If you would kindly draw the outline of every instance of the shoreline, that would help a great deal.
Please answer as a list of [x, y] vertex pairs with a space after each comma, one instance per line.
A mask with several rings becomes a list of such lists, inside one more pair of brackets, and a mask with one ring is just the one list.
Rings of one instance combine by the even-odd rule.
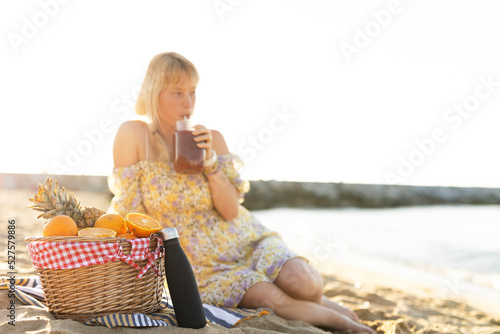
[[391, 264], [391, 263], [378, 260], [371, 263], [368, 267], [365, 262], [357, 262], [350, 258], [350, 263], [335, 261], [330, 261], [322, 264], [320, 271], [323, 276], [336, 276], [344, 280], [370, 287], [383, 286], [389, 286], [392, 288], [416, 295], [443, 301], [447, 300], [451, 300], [466, 304], [500, 319], [500, 309], [498, 309], [498, 302], [500, 299], [500, 291], [493, 290], [470, 282], [454, 282], [451, 280], [445, 280], [441, 274], [416, 269], [409, 266]]
[[[454, 298], [499, 316], [498, 303], [500, 299], [500, 290], [498, 285], [499, 273], [493, 270], [479, 275], [472, 266], [459, 267], [457, 262], [432, 262], [432, 258], [425, 257], [413, 261], [414, 254], [421, 247], [429, 247], [436, 251], [436, 244], [432, 244], [414, 241], [412, 245], [405, 243], [422, 237], [420, 231], [427, 231], [429, 226], [435, 224], [432, 220], [426, 224], [421, 223], [420, 230], [410, 227], [418, 223], [421, 218], [435, 217], [438, 222], [444, 216], [453, 221], [456, 217], [470, 215], [482, 220], [495, 214], [499, 210], [488, 207], [466, 206], [451, 209], [446, 206], [427, 208], [421, 207], [386, 209], [273, 209], [254, 212], [258, 219], [271, 229], [279, 232], [287, 245], [298, 254], [305, 256], [317, 268], [324, 274], [343, 276], [343, 270], [349, 274], [352, 282], [357, 281], [353, 272], [365, 279], [379, 278], [382, 284], [402, 289], [408, 286], [426, 288], [433, 298], [441, 299]], [[390, 257], [388, 252], [397, 252], [398, 249], [408, 255]], [[452, 252], [457, 250], [457, 246], [441, 248], [441, 252]], [[411, 216], [406, 225], [398, 223], [405, 215]], [[446, 234], [440, 232], [448, 227], [441, 227], [441, 231], [436, 228], [435, 232], [443, 235], [440, 240], [447, 239]], [[301, 227], [308, 218], [312, 219], [305, 229]], [[493, 220], [486, 224], [492, 228], [497, 225]], [[390, 242], [399, 246], [393, 247], [382, 246]], [[474, 238], [479, 234], [469, 231], [468, 235]], [[461, 230], [468, 231], [468, 224], [460, 227]], [[485, 227], [476, 223], [481, 232]], [[364, 231], [366, 236], [355, 236]], [[436, 252], [433, 257], [439, 258], [440, 253]], [[462, 234], [455, 234], [456, 239]], [[460, 229], [457, 224], [454, 229]], [[488, 244], [493, 241], [487, 239]]]

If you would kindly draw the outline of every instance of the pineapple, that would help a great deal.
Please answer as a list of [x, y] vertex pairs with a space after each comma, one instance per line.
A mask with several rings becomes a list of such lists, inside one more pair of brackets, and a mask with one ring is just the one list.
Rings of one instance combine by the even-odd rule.
[[58, 215], [66, 215], [71, 217], [77, 224], [79, 228], [93, 227], [96, 220], [106, 212], [93, 207], [86, 207], [82, 209], [79, 203], [72, 192], [67, 191], [64, 187], [59, 187], [58, 181], [48, 177], [44, 183], [39, 185], [38, 192], [31, 198], [29, 200], [34, 203], [30, 208], [43, 212], [37, 218], [43, 217], [41, 218], [49, 219]]

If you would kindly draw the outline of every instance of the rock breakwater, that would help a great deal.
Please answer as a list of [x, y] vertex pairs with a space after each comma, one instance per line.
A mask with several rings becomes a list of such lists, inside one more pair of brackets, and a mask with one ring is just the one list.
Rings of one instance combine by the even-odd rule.
[[[251, 210], [266, 209], [278, 207], [307, 207], [330, 208], [354, 207], [365, 208], [377, 208], [407, 206], [446, 205], [460, 204], [469, 205], [500, 205], [500, 188], [448, 187], [368, 184], [325, 183], [252, 180], [251, 185], [251, 190], [245, 197], [244, 206]], [[7, 189], [32, 189], [36, 191], [38, 184], [43, 182], [47, 176], [58, 179], [61, 185], [75, 192], [81, 190], [108, 193], [111, 199], [112, 195], [109, 190], [106, 176], [72, 175], [18, 174], [0, 174], [0, 190]]]

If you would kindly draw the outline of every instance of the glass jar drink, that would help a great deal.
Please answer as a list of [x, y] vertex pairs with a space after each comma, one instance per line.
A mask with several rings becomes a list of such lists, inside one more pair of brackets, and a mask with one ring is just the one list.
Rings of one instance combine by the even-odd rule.
[[194, 137], [192, 133], [194, 131], [194, 127], [189, 119], [185, 118], [176, 122], [175, 143], [175, 151], [174, 168], [177, 173], [187, 174], [191, 174], [203, 172], [203, 165], [206, 153], [205, 149], [199, 148], [194, 140]]

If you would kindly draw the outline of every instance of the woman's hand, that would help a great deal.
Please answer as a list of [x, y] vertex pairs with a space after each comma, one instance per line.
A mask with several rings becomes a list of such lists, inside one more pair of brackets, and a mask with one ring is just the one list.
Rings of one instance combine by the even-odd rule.
[[196, 142], [198, 147], [206, 150], [206, 160], [210, 159], [212, 157], [213, 151], [212, 147], [213, 143], [213, 137], [211, 131], [204, 126], [202, 125], [196, 125], [194, 130], [193, 133], [194, 137], [194, 141]]

